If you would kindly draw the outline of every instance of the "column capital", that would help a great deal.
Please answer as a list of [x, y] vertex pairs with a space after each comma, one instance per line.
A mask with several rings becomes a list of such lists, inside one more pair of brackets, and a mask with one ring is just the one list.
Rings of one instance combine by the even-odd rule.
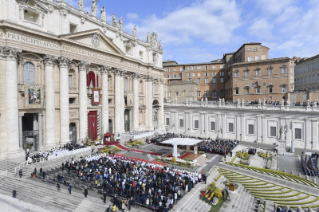
[[114, 69], [114, 74], [119, 76], [123, 76], [126, 72], [126, 71], [122, 69], [116, 69], [118, 68]]
[[80, 61], [78, 64], [80, 72], [81, 71], [86, 71], [89, 66], [91, 65], [91, 63], [84, 61]]
[[55, 56], [49, 55], [45, 55], [43, 58], [43, 62], [45, 66], [53, 66], [55, 62], [56, 60], [57, 62], [57, 57]]
[[69, 67], [72, 60], [72, 59], [65, 57], [59, 57], [58, 59], [59, 67], [62, 68], [67, 68]]
[[142, 76], [138, 73], [132, 73], [132, 78], [134, 79], [138, 79]]
[[22, 49], [18, 48], [11, 47], [7, 46], [3, 47], [0, 46], [0, 57], [10, 59], [17, 59], [19, 54], [22, 52]]
[[101, 70], [102, 76], [104, 74], [108, 75], [111, 70], [112, 72], [112, 67], [108, 66], [101, 66]]
[[147, 82], [152, 82], [154, 78], [152, 76], [148, 75], [146, 75], [145, 78]]

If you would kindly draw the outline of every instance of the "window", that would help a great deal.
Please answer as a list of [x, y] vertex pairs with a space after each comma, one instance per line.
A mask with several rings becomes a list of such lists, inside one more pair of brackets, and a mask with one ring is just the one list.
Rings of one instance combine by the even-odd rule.
[[248, 56], [247, 61], [251, 61], [251, 57], [249, 57]]
[[232, 72], [228, 72], [228, 75], [232, 74], [230, 73]]
[[197, 70], [200, 70], [201, 68], [201, 66], [197, 66]]
[[235, 94], [239, 94], [239, 88], [235, 88]]
[[254, 87], [254, 83], [251, 83], [251, 87]]
[[303, 100], [307, 100], [307, 95], [303, 95]]
[[224, 76], [224, 72], [220, 72], [220, 76]]
[[200, 73], [198, 73], [197, 76], [200, 76]]
[[195, 67], [191, 66], [191, 70], [194, 70], [194, 68]]
[[256, 93], [260, 93], [260, 88], [258, 88], [260, 87], [256, 88]]
[[260, 74], [260, 70], [256, 70], [256, 76], [259, 76]]
[[184, 71], [184, 70], [181, 66], [180, 71]]
[[213, 72], [212, 75], [215, 76], [216, 76], [216, 72]]
[[284, 66], [282, 69], [281, 67], [281, 71], [283, 74], [287, 73], [286, 68]]
[[33, 12], [28, 10], [24, 10], [24, 20], [34, 23], [39, 24], [39, 14]]
[[296, 95], [292, 95], [292, 100], [296, 100]]
[[268, 69], [268, 75], [272, 75], [273, 74], [273, 70], [272, 69]]
[[229, 132], [234, 132], [233, 127], [233, 123], [229, 123]]
[[275, 137], [276, 135], [276, 127], [270, 127], [270, 136]]
[[169, 125], [169, 118], [166, 118], [166, 125]]
[[249, 71], [245, 71], [245, 77], [248, 77], [249, 75]]
[[188, 73], [188, 77], [191, 77], [191, 73]]
[[212, 69], [216, 69], [216, 66], [214, 65], [213, 64]]
[[220, 78], [220, 82], [223, 83], [224, 82], [224, 78]]
[[213, 83], [216, 83], [216, 78], [213, 78]]
[[250, 51], [250, 48], [247, 48], [247, 51]]
[[255, 61], [258, 61], [259, 60], [259, 56], [255, 56]]
[[188, 78], [189, 83], [191, 80], [191, 78]]
[[224, 90], [221, 90], [220, 93], [221, 97], [224, 97]]
[[269, 100], [272, 100], [272, 96], [271, 97], [270, 95]]
[[282, 92], [286, 92], [286, 87], [284, 85], [282, 88]]
[[[125, 49], [127, 54], [131, 54], [132, 50], [133, 49], [129, 46], [126, 46]], [[155, 62], [154, 60], [153, 62]]]
[[72, 75], [70, 75], [68, 76], [69, 88], [72, 88]]
[[299, 128], [295, 128], [295, 139], [301, 139], [301, 129]]
[[208, 83], [208, 78], [205, 78], [205, 83]]
[[173, 68], [173, 71], [176, 71], [176, 68]]
[[254, 134], [254, 125], [253, 124], [249, 124], [248, 127], [248, 134]]
[[205, 91], [204, 93], [205, 97], [208, 97], [209, 93], [209, 91]]
[[220, 65], [220, 69], [223, 69], [224, 67], [224, 65]]
[[273, 92], [273, 88], [271, 87], [269, 87], [269, 93], [272, 93]]
[[257, 48], [254, 48], [254, 51], [257, 51]]
[[70, 24], [70, 33], [75, 33], [77, 32], [76, 28], [77, 30], [77, 26], [73, 24]]
[[35, 82], [35, 68], [33, 64], [29, 62], [25, 62], [27, 63], [24, 63], [23, 68], [23, 80], [24, 84], [34, 84]]
[[179, 92], [177, 90], [176, 92], [176, 96], [179, 96]]
[[212, 93], [213, 97], [216, 97], [216, 92], [215, 89]]
[[263, 87], [267, 87], [265, 86], [267, 85], [266, 82], [263, 82], [262, 86], [263, 84]]
[[208, 68], [208, 66], [205, 66], [206, 71]]
[[211, 122], [211, 130], [215, 130], [215, 122]]
[[205, 72], [205, 76], [208, 76], [208, 74], [209, 73]]
[[178, 76], [175, 74], [174, 73], [173, 78], [176, 78]]
[[193, 76], [195, 76], [195, 73], [193, 73]]
[[194, 122], [194, 129], [198, 129], [199, 127], [199, 122], [200, 121], [196, 120]]
[[184, 127], [184, 120], [182, 119], [179, 120], [180, 126], [178, 127]]
[[170, 78], [170, 75], [167, 75], [167, 78]]
[[235, 72], [234, 77], [238, 78], [237, 77], [239, 76], [239, 72]]
[[[124, 78], [124, 91], [128, 91], [128, 78]], [[154, 88], [154, 87], [153, 86], [153, 88]]]
[[201, 97], [201, 91], [197, 91], [197, 96], [200, 97]]
[[201, 83], [201, 79], [199, 78], [197, 78], [197, 83]]
[[[139, 51], [139, 59], [143, 59], [143, 52], [141, 51]], [[169, 72], [169, 69], [168, 70]]]

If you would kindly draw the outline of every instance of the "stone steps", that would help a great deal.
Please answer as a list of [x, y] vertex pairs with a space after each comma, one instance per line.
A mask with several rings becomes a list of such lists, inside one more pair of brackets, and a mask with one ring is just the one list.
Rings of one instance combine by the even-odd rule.
[[201, 166], [205, 164], [209, 159], [206, 158], [205, 154], [202, 155], [196, 159], [197, 161], [195, 165], [197, 166]]

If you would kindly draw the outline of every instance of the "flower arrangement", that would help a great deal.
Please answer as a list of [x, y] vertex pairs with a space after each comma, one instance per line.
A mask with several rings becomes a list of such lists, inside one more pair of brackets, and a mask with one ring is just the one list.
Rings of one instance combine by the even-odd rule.
[[236, 153], [236, 156], [241, 159], [246, 160], [248, 160], [250, 156], [248, 153], [249, 152], [242, 152], [240, 151]]
[[258, 156], [264, 159], [270, 159], [270, 155], [267, 153], [265, 153], [261, 151], [259, 153], [258, 151]]
[[171, 161], [172, 163], [176, 163], [176, 158], [174, 156]]

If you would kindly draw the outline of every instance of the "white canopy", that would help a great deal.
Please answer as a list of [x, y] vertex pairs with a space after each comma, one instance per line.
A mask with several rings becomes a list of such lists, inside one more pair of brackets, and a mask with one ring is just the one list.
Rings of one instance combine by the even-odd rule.
[[201, 140], [190, 138], [173, 138], [168, 140], [167, 140], [161, 143], [167, 144], [178, 145], [195, 145], [203, 141]]

